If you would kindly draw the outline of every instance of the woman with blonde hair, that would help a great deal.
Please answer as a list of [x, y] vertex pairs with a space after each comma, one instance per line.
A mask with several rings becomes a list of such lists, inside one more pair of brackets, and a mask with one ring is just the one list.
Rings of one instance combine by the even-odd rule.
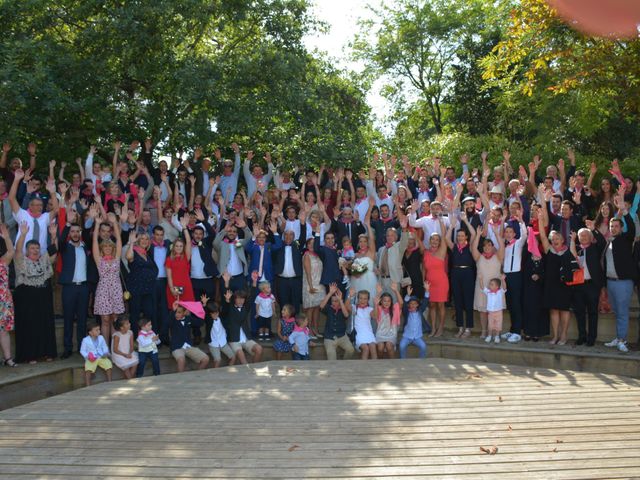
[[92, 252], [98, 270], [99, 278], [96, 289], [94, 305], [94, 314], [101, 317], [101, 333], [109, 345], [116, 316], [125, 313], [122, 284], [119, 277], [120, 273], [120, 261], [122, 249], [122, 244], [119, 226], [118, 222], [113, 222], [113, 226], [116, 244], [111, 239], [99, 241], [99, 230], [102, 222], [101, 218], [97, 218], [95, 224], [93, 235]]

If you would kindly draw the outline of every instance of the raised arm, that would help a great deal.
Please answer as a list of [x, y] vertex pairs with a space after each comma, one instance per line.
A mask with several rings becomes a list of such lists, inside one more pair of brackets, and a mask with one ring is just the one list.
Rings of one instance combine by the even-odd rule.
[[13, 213], [16, 214], [20, 211], [21, 207], [17, 199], [17, 191], [19, 186], [25, 175], [24, 171], [21, 169], [19, 169], [14, 172], [14, 180], [9, 192], [8, 197], [11, 207]]
[[[101, 218], [99, 216], [95, 221], [92, 243], [92, 253], [95, 263], [99, 264], [101, 257], [99, 246], [99, 229], [102, 222]], [[118, 254], [115, 258], [119, 258]]]
[[113, 181], [117, 182], [119, 177], [118, 167], [119, 153], [122, 145], [121, 141], [116, 141], [114, 144], [114, 154], [112, 160], [112, 173], [113, 177], [112, 181]]
[[3, 239], [6, 246], [6, 251], [4, 255], [0, 259], [4, 264], [8, 266], [11, 262], [14, 256], [15, 251], [7, 226], [4, 224], [0, 224], [0, 237]]
[[478, 230], [477, 228], [476, 234], [470, 244], [470, 250], [474, 260], [475, 261], [477, 262], [480, 258], [481, 254], [478, 248], [479, 244], [479, 240], [481, 236], [483, 231], [482, 226], [478, 226]]
[[[444, 242], [441, 243], [439, 250], [442, 250], [442, 244], [444, 243], [449, 249], [453, 249], [454, 247], [453, 241], [451, 239], [452, 233], [455, 227], [458, 223], [458, 219], [456, 217], [456, 221], [451, 221], [449, 227], [443, 235], [444, 237]], [[442, 219], [440, 219], [441, 225], [441, 231], [444, 232], [444, 223]]]

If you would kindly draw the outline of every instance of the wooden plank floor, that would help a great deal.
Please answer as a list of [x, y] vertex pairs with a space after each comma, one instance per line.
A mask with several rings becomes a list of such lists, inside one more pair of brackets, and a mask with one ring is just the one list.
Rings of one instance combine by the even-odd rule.
[[[625, 377], [435, 359], [424, 361], [274, 362], [103, 384], [0, 412], [0, 478], [22, 479], [31, 478], [382, 478], [543, 479], [640, 478], [640, 381]], [[497, 448], [495, 455], [482, 452], [480, 448]]]

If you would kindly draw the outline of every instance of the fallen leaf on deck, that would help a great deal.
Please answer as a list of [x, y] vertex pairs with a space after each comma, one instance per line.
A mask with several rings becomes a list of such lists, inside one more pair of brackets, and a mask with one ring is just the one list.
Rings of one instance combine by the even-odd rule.
[[292, 368], [288, 367], [290, 368], [286, 368], [286, 373], [292, 373], [297, 371], [296, 369]]
[[558, 448], [554, 448], [553, 451], [555, 453], [557, 453], [558, 450], [556, 449]]
[[466, 377], [467, 380], [472, 379], [481, 379], [482, 377], [481, 375], [477, 374], [471, 374]]
[[499, 402], [503, 402], [503, 399], [500, 395], [498, 398]]
[[510, 425], [509, 424], [507, 430], [510, 431], [512, 431], [512, 426]]
[[496, 454], [498, 451], [498, 447], [494, 445], [495, 446], [487, 447], [489, 448], [483, 447], [481, 445], [480, 449], [482, 452], [487, 454], [492, 455]]
[[556, 439], [556, 443], [564, 443], [562, 440], [558, 439]]
[[291, 446], [288, 450], [290, 452], [291, 452], [295, 450], [300, 448], [300, 446], [295, 444]]

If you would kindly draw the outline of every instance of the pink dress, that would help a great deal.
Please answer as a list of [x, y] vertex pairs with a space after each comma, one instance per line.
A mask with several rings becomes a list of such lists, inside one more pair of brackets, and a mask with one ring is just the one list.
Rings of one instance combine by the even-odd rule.
[[426, 281], [430, 283], [430, 302], [445, 302], [448, 300], [449, 288], [449, 279], [446, 270], [447, 261], [437, 257], [427, 250], [424, 254], [423, 262], [425, 271]]
[[120, 279], [120, 260], [116, 259], [106, 260], [102, 258], [98, 266], [99, 278], [95, 294], [94, 309], [94, 314], [102, 316], [116, 314], [121, 314], [125, 312], [122, 285]]

